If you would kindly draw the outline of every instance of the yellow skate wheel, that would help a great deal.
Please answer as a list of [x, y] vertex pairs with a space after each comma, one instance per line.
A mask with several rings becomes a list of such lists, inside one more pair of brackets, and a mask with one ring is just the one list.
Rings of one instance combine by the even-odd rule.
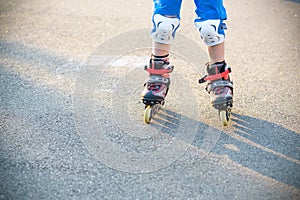
[[228, 114], [226, 110], [220, 110], [219, 113], [220, 119], [223, 126], [228, 126], [229, 123], [229, 119]]
[[145, 108], [144, 115], [144, 119], [145, 123], [150, 124], [152, 116], [151, 117], [152, 113], [151, 106], [149, 105]]

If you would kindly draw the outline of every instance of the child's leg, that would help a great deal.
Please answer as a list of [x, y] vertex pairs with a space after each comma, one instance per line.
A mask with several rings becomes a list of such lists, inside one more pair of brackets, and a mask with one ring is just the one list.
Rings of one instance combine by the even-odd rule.
[[217, 62], [221, 62], [225, 60], [225, 46], [224, 42], [221, 43], [214, 46], [209, 46], [207, 47], [208, 51], [209, 59], [210, 57], [210, 62], [214, 62], [213, 63]]
[[224, 8], [222, 0], [194, 0], [196, 7], [196, 13], [198, 17], [195, 20], [195, 25], [199, 31], [202, 40], [207, 46], [209, 56], [211, 62], [219, 62], [224, 61], [224, 54], [225, 49], [224, 46], [225, 32], [226, 26], [222, 21], [227, 19], [226, 9]]
[[145, 69], [149, 72], [149, 80], [145, 83], [143, 91], [141, 95], [143, 103], [148, 107], [149, 105], [152, 106], [155, 104], [163, 104], [165, 98], [168, 92], [169, 87], [170, 83], [170, 78], [169, 73], [171, 73], [174, 67], [170, 64], [168, 56], [171, 44], [175, 37], [175, 33], [179, 26], [179, 16], [181, 4], [181, 0], [154, 0], [154, 11], [152, 19], [153, 25], [153, 29], [151, 34], [153, 41], [153, 48], [151, 58], [149, 64]]
[[229, 74], [231, 72], [231, 68], [226, 64], [224, 56], [225, 56], [225, 46], [224, 42], [225, 38], [225, 33], [226, 25], [222, 22], [227, 18], [225, 9], [222, 0], [194, 0], [197, 8], [196, 11], [198, 18], [195, 19], [195, 25], [199, 32], [202, 40], [207, 45], [208, 53], [210, 61], [206, 66], [207, 74], [209, 74], [198, 81], [201, 83], [208, 81], [206, 89], [209, 93], [211, 98], [211, 102], [214, 107], [218, 109], [224, 110], [232, 106], [233, 98], [232, 99], [233, 92], [233, 88], [232, 81]]
[[156, 56], [161, 56], [168, 55], [172, 41], [174, 40], [176, 30], [178, 29], [180, 20], [180, 12], [182, 0], [153, 0], [154, 6], [154, 10], [152, 19], [153, 25], [153, 29], [151, 34], [153, 39], [153, 49], [152, 54]]

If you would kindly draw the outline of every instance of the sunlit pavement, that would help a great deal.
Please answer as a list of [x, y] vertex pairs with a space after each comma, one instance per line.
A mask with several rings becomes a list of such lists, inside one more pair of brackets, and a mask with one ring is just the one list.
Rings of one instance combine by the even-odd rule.
[[300, 1], [277, 0], [225, 1], [228, 12], [226, 43], [226, 60], [233, 68], [234, 92], [234, 103], [232, 119], [228, 127], [223, 128], [218, 118], [218, 113], [209, 105], [209, 98], [203, 86], [196, 83], [204, 71], [203, 67], [207, 59], [206, 52], [193, 25], [194, 15], [193, 1], [183, 1], [181, 23], [172, 49], [171, 60], [175, 64], [170, 91], [165, 107], [148, 126], [143, 121], [143, 106], [139, 96], [148, 73], [142, 69], [148, 61], [151, 50], [151, 41], [150, 37], [152, 1], [94, 1], [67, 0], [63, 1], [0, 1], [0, 8], [0, 180], [0, 199], [300, 199], [300, 171], [299, 86], [299, 21]]

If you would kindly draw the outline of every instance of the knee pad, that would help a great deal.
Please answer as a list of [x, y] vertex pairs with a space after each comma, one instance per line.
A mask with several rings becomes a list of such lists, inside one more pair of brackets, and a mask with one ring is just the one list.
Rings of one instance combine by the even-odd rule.
[[180, 24], [180, 21], [178, 17], [174, 18], [166, 17], [162, 15], [158, 14], [154, 14], [153, 17], [152, 22], [153, 20], [153, 29], [151, 35], [154, 41], [164, 44], [171, 44], [174, 39], [176, 30], [177, 30]]
[[226, 24], [221, 22], [221, 20], [207, 20], [203, 21], [195, 21], [195, 27], [197, 28], [200, 33], [201, 38], [206, 45], [209, 46], [213, 46], [219, 44], [223, 42], [225, 38], [225, 34], [224, 30], [226, 29]]

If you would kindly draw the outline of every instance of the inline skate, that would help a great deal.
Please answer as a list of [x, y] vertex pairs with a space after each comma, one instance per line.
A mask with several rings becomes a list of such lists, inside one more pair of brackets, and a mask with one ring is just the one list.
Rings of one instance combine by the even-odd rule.
[[168, 92], [170, 83], [170, 78], [169, 73], [173, 72], [174, 66], [170, 65], [169, 61], [168, 56], [157, 57], [152, 55], [152, 57], [150, 60], [150, 64], [145, 66], [145, 70], [149, 72], [149, 78], [144, 85], [144, 89], [141, 95], [142, 102], [145, 104], [144, 117], [144, 121], [148, 124], [150, 123], [153, 116], [161, 107], [165, 102], [165, 98]]
[[206, 65], [207, 75], [206, 75], [200, 79], [199, 80], [199, 84], [204, 83], [208, 80], [208, 83], [206, 87], [207, 92], [210, 94], [211, 102], [212, 106], [218, 110], [220, 120], [223, 126], [227, 126], [229, 122], [231, 113], [231, 111], [233, 104], [233, 83], [231, 79], [230, 80], [230, 75], [231, 69], [229, 65], [228, 66], [224, 60], [223, 62], [213, 63], [207, 63]]

